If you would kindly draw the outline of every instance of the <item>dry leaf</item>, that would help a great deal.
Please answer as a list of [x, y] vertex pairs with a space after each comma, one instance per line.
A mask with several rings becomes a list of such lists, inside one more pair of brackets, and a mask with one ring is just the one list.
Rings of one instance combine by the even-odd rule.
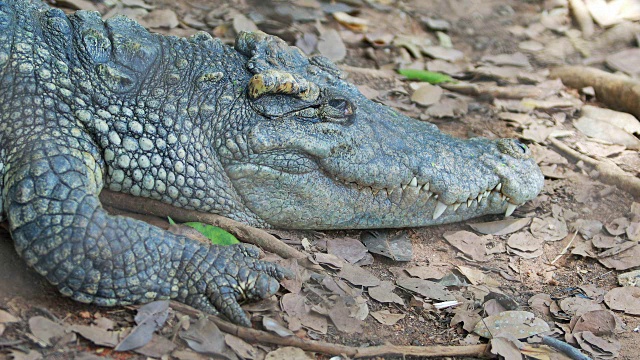
[[374, 312], [371, 313], [372, 317], [382, 324], [387, 325], [392, 325], [396, 324], [399, 320], [403, 319], [406, 315], [404, 314], [393, 314], [388, 310], [384, 310], [380, 311]]
[[395, 285], [390, 281], [382, 281], [379, 286], [374, 287], [370, 287], [368, 290], [369, 295], [375, 300], [382, 303], [388, 303], [392, 302], [397, 304], [404, 305], [404, 301], [396, 294], [392, 292], [395, 290]]
[[612, 309], [622, 311], [628, 314], [635, 315], [640, 315], [640, 287], [619, 287], [611, 290], [606, 294], [604, 299], [607, 305]]
[[452, 293], [447, 290], [444, 286], [431, 281], [414, 278], [404, 277], [396, 280], [396, 285], [412, 292], [417, 293], [426, 298], [443, 301], [456, 300]]
[[508, 219], [490, 222], [478, 223], [469, 224], [474, 230], [483, 234], [500, 235], [504, 235], [512, 233], [517, 231], [528, 225], [531, 221], [531, 218], [522, 218], [518, 219]]
[[[320, 38], [318, 42], [317, 47], [318, 51], [324, 56], [330, 59], [331, 61], [338, 62], [344, 59], [347, 53], [346, 48], [339, 34], [336, 30], [332, 29], [324, 29], [320, 31]], [[322, 28], [318, 28], [319, 30]]]
[[354, 285], [359, 286], [377, 286], [380, 284], [380, 280], [374, 275], [370, 272], [360, 267], [356, 266], [346, 263], [342, 269], [337, 275], [339, 277], [348, 281]]
[[436, 85], [432, 85], [428, 83], [425, 83], [418, 88], [411, 96], [411, 101], [423, 106], [428, 106], [433, 104], [439, 101], [443, 93], [443, 89]]
[[176, 13], [172, 10], [168, 9], [158, 9], [150, 12], [139, 20], [145, 27], [154, 28], [165, 28], [169, 29], [177, 27], [179, 23]]
[[486, 247], [488, 242], [486, 238], [480, 237], [468, 231], [458, 231], [456, 232], [448, 232], [443, 235], [446, 240], [453, 246], [470, 258], [470, 260], [482, 262], [491, 260], [493, 257], [487, 255], [487, 249]]
[[300, 360], [314, 360], [314, 358], [305, 353], [302, 349], [294, 347], [280, 347], [275, 350], [270, 352], [266, 355], [265, 360], [289, 360], [293, 359]]
[[382, 230], [378, 231], [369, 231], [362, 234], [361, 238], [369, 252], [381, 255], [392, 259], [396, 261], [409, 261], [412, 259], [413, 251], [411, 242], [406, 231], [399, 231], [395, 230], [385, 231]]
[[568, 235], [568, 231], [566, 223], [562, 219], [558, 219], [551, 217], [547, 217], [542, 219], [538, 218], [533, 218], [530, 230], [533, 236], [537, 238], [541, 239], [545, 241], [558, 241], [564, 239]]
[[502, 313], [485, 318], [476, 324], [473, 332], [484, 338], [492, 338], [504, 334], [515, 336], [516, 338], [521, 339], [551, 330], [545, 321], [535, 317], [532, 313], [524, 311], [504, 311]]
[[337, 256], [347, 261], [352, 264], [354, 264], [363, 258], [368, 252], [367, 247], [360, 241], [356, 239], [352, 238], [342, 238], [336, 239], [327, 240], [327, 253]]
[[362, 32], [366, 32], [368, 27], [369, 22], [368, 20], [352, 16], [344, 12], [337, 11], [332, 14], [335, 19], [342, 25], [348, 28], [353, 31]]

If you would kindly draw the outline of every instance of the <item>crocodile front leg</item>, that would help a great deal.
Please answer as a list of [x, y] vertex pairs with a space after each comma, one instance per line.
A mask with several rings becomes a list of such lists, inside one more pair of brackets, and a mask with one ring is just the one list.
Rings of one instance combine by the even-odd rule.
[[250, 327], [249, 320], [238, 304], [237, 300], [263, 298], [276, 293], [285, 271], [276, 265], [258, 260], [259, 251], [256, 247], [244, 245], [226, 247], [208, 246], [184, 237], [177, 236], [137, 220], [107, 214], [100, 204], [97, 196], [102, 186], [100, 165], [90, 153], [72, 148], [58, 140], [50, 141], [34, 141], [20, 148], [9, 157], [4, 196], [10, 227], [17, 251], [25, 260], [64, 294], [82, 302], [109, 306], [146, 302], [161, 299], [175, 299], [210, 313], [221, 313], [234, 322]]

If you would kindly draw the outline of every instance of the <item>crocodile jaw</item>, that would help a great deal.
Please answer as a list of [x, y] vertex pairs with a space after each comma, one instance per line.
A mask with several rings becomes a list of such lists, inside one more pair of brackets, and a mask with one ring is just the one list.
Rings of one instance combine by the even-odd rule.
[[383, 228], [425, 226], [459, 221], [487, 214], [504, 213], [509, 216], [516, 207], [535, 197], [542, 188], [543, 176], [528, 151], [517, 142], [507, 139], [496, 140], [480, 139], [460, 140], [439, 132], [435, 126], [400, 115], [389, 109], [376, 104], [370, 113], [377, 116], [361, 116], [348, 126], [328, 123], [307, 124], [290, 119], [257, 123], [249, 133], [248, 142], [253, 152], [252, 156], [230, 164], [226, 168], [234, 186], [248, 207], [266, 222], [276, 227], [308, 229]]

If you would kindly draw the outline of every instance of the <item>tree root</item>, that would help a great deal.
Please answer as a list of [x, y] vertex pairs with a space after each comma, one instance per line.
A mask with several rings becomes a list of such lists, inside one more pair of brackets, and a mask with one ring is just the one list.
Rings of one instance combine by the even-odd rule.
[[[256, 342], [268, 343], [283, 346], [290, 346], [299, 348], [305, 351], [309, 351], [332, 355], [343, 355], [353, 358], [384, 356], [394, 355], [403, 356], [444, 357], [464, 356], [485, 357], [490, 357], [488, 350], [488, 345], [450, 346], [406, 346], [384, 345], [361, 348], [299, 338], [295, 336], [285, 337], [278, 336], [267, 332], [235, 325], [209, 314], [207, 318], [213, 322], [223, 331], [241, 338], [251, 343]], [[201, 312], [183, 304], [172, 301], [171, 307], [180, 312], [193, 316], [200, 316]]]
[[551, 136], [547, 138], [551, 143], [553, 145], [562, 152], [575, 160], [583, 162], [593, 167], [599, 174], [598, 179], [607, 184], [616, 186], [622, 190], [626, 191], [636, 197], [640, 197], [640, 180], [634, 176], [629, 174], [620, 168], [615, 164], [605, 159], [601, 160], [591, 158], [572, 149], [557, 139]]
[[103, 204], [114, 208], [140, 214], [148, 214], [164, 218], [170, 217], [176, 221], [185, 222], [201, 222], [219, 227], [224, 229], [235, 236], [241, 241], [253, 244], [262, 248], [270, 252], [275, 253], [284, 258], [306, 258], [306, 255], [281, 241], [270, 234], [263, 230], [251, 227], [234, 220], [218, 215], [183, 209], [166, 204], [156, 200], [138, 197], [130, 195], [103, 190], [100, 195], [100, 199]]
[[594, 88], [597, 98], [609, 107], [628, 112], [640, 119], [640, 82], [633, 80], [628, 77], [613, 74], [594, 68], [582, 66], [560, 66], [551, 70], [550, 77], [555, 78], [560, 78], [565, 85], [574, 88], [579, 89], [590, 86]]

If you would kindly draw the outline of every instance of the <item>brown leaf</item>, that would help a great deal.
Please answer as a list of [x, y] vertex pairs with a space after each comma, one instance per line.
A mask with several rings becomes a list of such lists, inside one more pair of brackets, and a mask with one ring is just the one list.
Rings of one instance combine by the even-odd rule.
[[262, 324], [265, 329], [278, 335], [281, 337], [287, 337], [296, 335], [292, 331], [288, 329], [282, 324], [272, 318], [267, 316], [263, 316], [262, 320]]
[[613, 220], [605, 225], [605, 228], [609, 234], [613, 236], [617, 236], [621, 235], [625, 233], [630, 224], [629, 220], [625, 217], [620, 217]]
[[446, 232], [443, 236], [449, 243], [467, 256], [470, 260], [475, 261], [483, 262], [491, 260], [493, 257], [487, 255], [487, 238], [482, 238], [468, 231], [458, 231], [456, 232]]
[[528, 225], [531, 221], [531, 218], [521, 218], [519, 219], [508, 219], [490, 222], [468, 224], [477, 232], [484, 234], [499, 235], [504, 235], [512, 233], [517, 231]]
[[180, 331], [179, 336], [184, 340], [185, 340], [191, 349], [199, 353], [221, 356], [227, 359], [237, 359], [234, 352], [225, 344], [224, 335], [213, 322], [202, 316], [196, 323], [191, 325], [187, 331]]
[[490, 276], [479, 270], [463, 266], [455, 266], [471, 283], [475, 285], [479, 285], [484, 284], [491, 287], [498, 287], [502, 284]]
[[616, 251], [619, 249], [613, 248], [608, 250], [616, 250], [614, 254], [610, 256], [604, 257], [600, 254], [598, 254], [597, 258], [600, 263], [608, 268], [611, 268], [617, 270], [626, 270], [640, 265], [640, 246], [631, 241], [626, 241], [626, 242], [617, 246], [617, 248], [625, 246], [627, 248], [623, 251]]
[[257, 359], [259, 355], [259, 350], [254, 347], [240, 338], [236, 336], [229, 334], [225, 334], [225, 341], [228, 346], [240, 357], [244, 359]]
[[568, 235], [568, 231], [566, 223], [562, 220], [551, 217], [547, 217], [542, 219], [538, 218], [533, 218], [530, 230], [534, 237], [547, 241], [556, 241], [564, 239]]
[[445, 287], [437, 283], [427, 280], [405, 277], [396, 280], [396, 285], [397, 285], [411, 292], [417, 293], [426, 298], [443, 301], [456, 300], [452, 293], [448, 291]]
[[569, 316], [580, 316], [586, 312], [605, 309], [602, 305], [593, 300], [585, 298], [579, 297], [569, 297], [560, 301], [559, 305], [562, 310]]
[[[295, 294], [285, 294], [281, 299], [282, 309], [286, 312], [289, 317], [297, 319], [299, 324], [315, 331], [321, 334], [326, 334], [327, 330], [327, 319], [323, 316], [311, 311], [310, 307], [305, 304], [305, 297]], [[280, 336], [287, 336], [286, 332], [282, 332]], [[290, 329], [295, 331], [299, 329], [291, 329], [291, 320], [290, 323]]]
[[30, 331], [35, 337], [38, 340], [45, 346], [51, 346], [55, 344], [57, 340], [63, 338], [66, 334], [66, 327], [55, 322], [49, 319], [42, 316], [35, 316], [30, 318], [28, 322]]
[[[320, 39], [317, 46], [318, 51], [324, 56], [335, 62], [339, 62], [345, 58], [347, 53], [346, 48], [339, 34], [336, 30], [332, 29], [324, 29], [320, 31]], [[319, 30], [322, 28], [318, 28]]]
[[370, 287], [368, 290], [369, 295], [375, 300], [379, 302], [386, 303], [392, 302], [397, 304], [404, 305], [404, 301], [397, 294], [393, 293], [395, 286], [391, 281], [382, 281], [379, 286], [374, 287]]
[[380, 280], [374, 275], [370, 272], [360, 267], [356, 266], [346, 263], [342, 269], [337, 276], [348, 281], [352, 284], [358, 286], [376, 286], [380, 284]]
[[144, 305], [138, 309], [135, 320], [138, 325], [132, 329], [132, 330], [115, 348], [116, 351], [126, 351], [142, 347], [152, 339], [153, 333], [164, 325], [168, 317], [169, 311], [169, 301], [155, 301]]
[[314, 358], [305, 353], [302, 349], [294, 347], [280, 347], [275, 350], [270, 352], [266, 355], [265, 360], [289, 360], [293, 359], [306, 360], [313, 360]]
[[551, 330], [547, 323], [536, 317], [530, 312], [522, 311], [506, 311], [499, 314], [487, 317], [482, 321], [478, 322], [474, 329], [474, 333], [486, 338], [496, 337], [502, 334], [512, 335], [520, 339], [535, 335], [544, 332]]
[[176, 344], [170, 340], [164, 337], [157, 334], [152, 334], [151, 340], [141, 347], [139, 347], [134, 350], [135, 352], [146, 356], [150, 358], [159, 358], [166, 357], [170, 353], [176, 348]]
[[90, 325], [91, 326], [81, 325], [73, 325], [69, 327], [69, 330], [77, 333], [78, 334], [94, 343], [95, 345], [108, 347], [111, 348], [115, 347], [120, 341], [120, 336], [121, 332], [111, 331], [105, 329], [98, 326]]
[[406, 268], [405, 271], [413, 277], [417, 277], [424, 280], [429, 279], [438, 280], [444, 277], [445, 273], [437, 267], [432, 265], [428, 266], [414, 266]]
[[443, 93], [443, 89], [437, 85], [433, 85], [426, 83], [420, 86], [411, 96], [411, 101], [423, 106], [428, 106], [434, 104], [439, 101]]
[[517, 340], [512, 340], [501, 336], [502, 337], [495, 337], [490, 340], [491, 346], [491, 353], [496, 355], [500, 355], [506, 359], [522, 359], [522, 355], [519, 348], [523, 347], [523, 344]]
[[396, 261], [409, 261], [412, 259], [413, 251], [412, 244], [406, 231], [400, 231], [393, 230], [389, 231], [369, 231], [362, 234], [361, 237], [362, 241], [368, 250], [369, 252], [381, 255], [392, 259]]
[[535, 237], [527, 231], [524, 231], [510, 235], [507, 241], [507, 245], [513, 249], [515, 249], [527, 252], [533, 252], [541, 249], [544, 240]]
[[598, 336], [607, 335], [613, 335], [622, 331], [622, 321], [610, 310], [599, 309], [585, 312], [571, 320], [572, 333], [576, 333], [580, 332], [589, 331]]
[[351, 334], [352, 333], [360, 333], [363, 331], [362, 324], [362, 320], [358, 319], [353, 316], [351, 316], [352, 312], [345, 302], [345, 297], [339, 297], [333, 305], [329, 310], [328, 314], [330, 318], [338, 330], [344, 332]]
[[233, 18], [233, 27], [237, 34], [242, 31], [253, 32], [258, 31], [259, 29], [254, 22], [241, 13], [237, 13]]
[[381, 311], [371, 312], [372, 317], [382, 324], [385, 325], [392, 325], [396, 324], [399, 320], [403, 319], [406, 315], [404, 314], [394, 314], [392, 313], [388, 310], [383, 310]]
[[169, 29], [177, 27], [179, 23], [176, 13], [170, 9], [159, 9], [149, 12], [147, 15], [140, 19], [140, 21], [145, 27], [154, 28], [167, 28]]
[[339, 11], [332, 13], [333, 16], [339, 23], [353, 31], [366, 32], [368, 27], [369, 21], [365, 19], [352, 16], [344, 12]]
[[611, 309], [616, 310], [623, 311], [628, 314], [635, 315], [640, 315], [640, 287], [619, 287], [611, 290], [605, 295], [605, 302]]
[[599, 337], [588, 331], [574, 334], [574, 336], [581, 348], [589, 352], [595, 357], [599, 359], [612, 359], [617, 357], [620, 349], [620, 344], [616, 339]]
[[356, 239], [352, 238], [343, 238], [339, 239], [335, 239], [327, 240], [327, 253], [337, 256], [347, 261], [352, 264], [356, 263], [364, 257], [368, 251], [366, 246], [360, 241]]

